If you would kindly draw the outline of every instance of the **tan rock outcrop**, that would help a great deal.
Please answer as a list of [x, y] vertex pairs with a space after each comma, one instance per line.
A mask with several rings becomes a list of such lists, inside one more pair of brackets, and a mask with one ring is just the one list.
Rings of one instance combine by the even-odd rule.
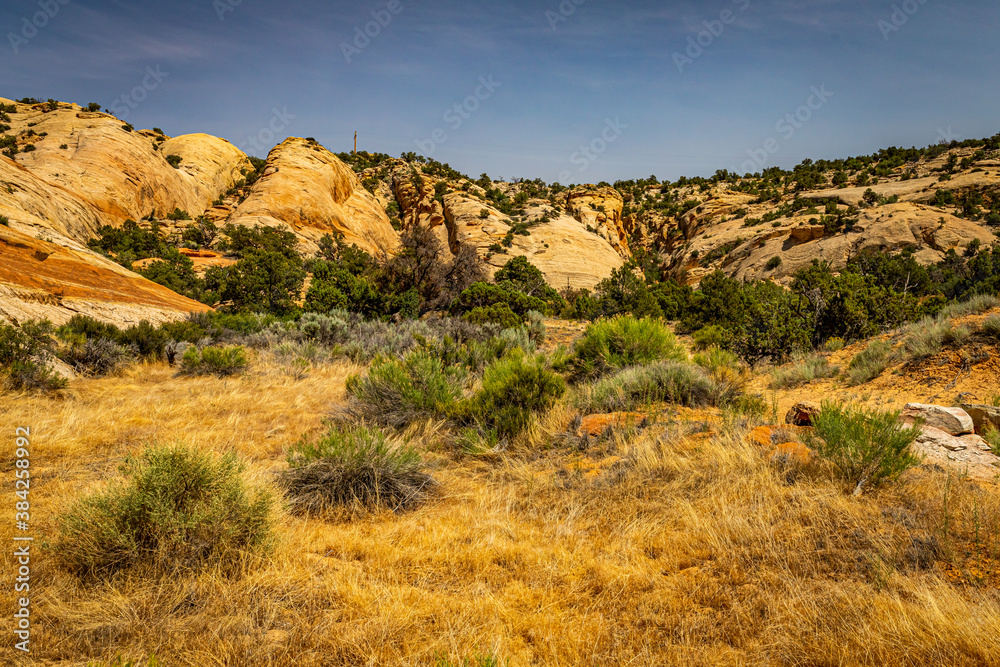
[[[178, 208], [194, 216], [204, 211], [219, 194], [220, 186], [247, 164], [243, 154], [223, 140], [201, 135], [171, 140], [178, 151], [186, 151], [190, 163], [189, 170], [174, 169], [167, 161], [162, 145], [141, 133], [124, 129], [124, 123], [110, 115], [83, 111], [78, 105], [61, 105], [58, 110], [49, 111], [45, 106], [16, 104], [17, 111], [11, 114], [9, 134], [18, 135], [21, 151], [14, 159], [39, 179], [75, 194], [109, 220], [119, 223], [129, 218], [137, 220], [154, 212], [163, 215]], [[86, 241], [83, 227], [74, 226], [72, 239]], [[36, 149], [25, 153], [23, 148], [30, 142]], [[0, 201], [6, 197], [0, 190]]]
[[338, 232], [344, 235], [345, 241], [372, 253], [393, 252], [398, 245], [398, 237], [384, 210], [370, 193], [364, 189], [353, 170], [332, 153], [318, 144], [299, 138], [290, 138], [272, 150], [263, 173], [246, 200], [238, 206], [230, 220], [233, 224], [254, 226], [259, 224], [291, 228], [299, 237], [303, 251], [316, 251], [318, 240], [327, 234]]
[[958, 436], [974, 433], [974, 421], [962, 408], [950, 408], [941, 406], [916, 403], [907, 403], [902, 412], [901, 419], [907, 423], [915, 423], [919, 421], [926, 426], [941, 430], [953, 436]]
[[624, 258], [632, 256], [628, 244], [628, 237], [622, 220], [623, 200], [618, 191], [610, 187], [581, 186], [569, 191], [565, 194], [565, 206], [568, 213], [586, 227], [590, 227]]
[[239, 149], [226, 140], [209, 135], [200, 133], [179, 136], [168, 140], [160, 144], [160, 151], [164, 156], [177, 155], [183, 159], [177, 170], [190, 177], [191, 185], [205, 203], [204, 208], [244, 177], [244, 172], [250, 172], [253, 168], [246, 155]]
[[115, 218], [101, 211], [78, 195], [58, 184], [44, 180], [21, 165], [4, 156], [0, 156], [0, 214], [8, 218], [15, 225], [34, 235], [43, 235], [62, 243], [83, 242], [92, 237], [101, 225], [116, 223]]
[[[581, 222], [565, 214], [557, 214], [548, 207], [535, 206], [528, 219], [534, 221], [529, 227], [527, 235], [513, 234], [512, 244], [505, 252], [491, 254], [490, 247], [501, 243], [511, 228], [504, 214], [463, 192], [444, 195], [444, 209], [450, 245], [454, 253], [461, 243], [472, 245], [488, 265], [486, 273], [491, 274], [513, 257], [524, 256], [543, 273], [548, 284], [558, 289], [567, 287], [591, 289], [624, 263], [622, 256], [600, 235], [587, 231]], [[540, 222], [546, 210], [550, 218], [548, 222]], [[480, 217], [483, 210], [487, 210], [487, 218]]]

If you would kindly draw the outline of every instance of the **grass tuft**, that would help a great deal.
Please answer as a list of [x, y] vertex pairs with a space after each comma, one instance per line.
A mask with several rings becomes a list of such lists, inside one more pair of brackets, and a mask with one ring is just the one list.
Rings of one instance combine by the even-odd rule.
[[290, 469], [279, 475], [293, 509], [302, 512], [322, 512], [337, 506], [357, 505], [366, 508], [383, 507], [396, 511], [410, 508], [421, 502], [434, 485], [433, 479], [423, 471], [420, 454], [410, 447], [390, 441], [382, 431], [362, 425], [335, 426], [316, 441], [303, 440], [289, 450], [287, 457]]

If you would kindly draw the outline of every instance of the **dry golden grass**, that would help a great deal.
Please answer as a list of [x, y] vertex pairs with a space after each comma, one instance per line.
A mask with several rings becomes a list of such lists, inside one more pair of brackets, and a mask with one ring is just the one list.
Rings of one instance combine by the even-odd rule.
[[[555, 438], [574, 415], [562, 404], [514, 451], [480, 458], [455, 456], [441, 441], [446, 433], [434, 422], [411, 428], [440, 487], [430, 502], [407, 514], [379, 514], [337, 522], [281, 514], [278, 549], [261, 562], [247, 562], [242, 577], [227, 578], [215, 570], [158, 580], [135, 573], [105, 584], [84, 583], [61, 571], [44, 552], [33, 564], [33, 662], [14, 656], [14, 664], [81, 664], [122, 656], [140, 660], [154, 652], [163, 665], [433, 665], [440, 655], [453, 660], [488, 651], [514, 665], [1000, 665], [1000, 601], [989, 565], [996, 556], [1000, 502], [995, 488], [928, 470], [913, 471], [901, 486], [853, 499], [823, 466], [789, 467], [766, 459], [739, 428], [712, 415], [713, 433], [698, 433], [705, 414], [689, 416], [695, 427], [667, 414], [651, 427], [592, 441], [582, 453], [571, 438]], [[0, 423], [33, 427], [33, 519], [37, 539], [53, 536], [59, 511], [114, 472], [122, 457], [149, 442], [181, 442], [244, 456], [255, 483], [270, 484], [272, 471], [284, 465], [284, 448], [320, 426], [323, 418], [343, 397], [349, 365], [322, 366], [300, 382], [263, 360], [241, 379], [176, 378], [166, 366], [142, 366], [119, 378], [75, 382], [66, 398], [0, 395]], [[13, 462], [8, 447], [2, 459], [6, 489], [11, 486]], [[13, 655], [11, 633], [3, 633], [3, 655]], [[1, 525], [0, 540], [10, 545], [11, 527]], [[5, 549], [3, 572], [12, 571], [10, 551]]]

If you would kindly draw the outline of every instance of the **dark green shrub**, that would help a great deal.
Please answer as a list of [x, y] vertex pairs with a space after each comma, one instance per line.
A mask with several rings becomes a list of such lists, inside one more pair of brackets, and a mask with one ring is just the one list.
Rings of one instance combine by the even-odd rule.
[[222, 348], [218, 347], [207, 347], [200, 350], [193, 345], [185, 351], [181, 364], [181, 374], [188, 375], [214, 375], [218, 377], [226, 377], [239, 374], [246, 370], [248, 363], [244, 349], [238, 346]]
[[779, 256], [774, 256], [766, 262], [765, 268], [767, 271], [771, 271], [779, 267], [782, 263], [782, 258]]
[[176, 169], [178, 168], [182, 161], [181, 156], [173, 154], [166, 156], [166, 160], [170, 165]]
[[477, 307], [463, 315], [463, 319], [473, 324], [481, 325], [488, 324], [495, 324], [505, 329], [515, 327], [522, 325], [523, 319], [513, 312], [507, 303], [498, 303], [483, 307]]
[[843, 479], [854, 487], [856, 495], [866, 486], [874, 488], [884, 483], [896, 480], [902, 473], [919, 463], [920, 459], [910, 452], [910, 446], [920, 434], [920, 425], [905, 428], [899, 420], [900, 411], [887, 412], [861, 407], [846, 407], [824, 401], [821, 412], [813, 420], [814, 432], [807, 436], [807, 444], [816, 450], [819, 455], [835, 465]]
[[421, 502], [434, 485], [433, 477], [423, 472], [420, 454], [408, 446], [390, 442], [382, 431], [361, 425], [333, 426], [317, 441], [303, 440], [288, 451], [289, 470], [280, 475], [293, 510], [310, 512], [327, 510], [334, 506], [357, 504], [366, 507], [383, 507], [394, 510], [407, 509]]
[[9, 226], [9, 217], [0, 215], [0, 225], [5, 226]]
[[162, 358], [165, 346], [169, 340], [167, 334], [161, 329], [154, 327], [150, 322], [143, 320], [138, 324], [123, 330], [117, 338], [118, 343], [132, 348], [136, 355], [144, 359], [155, 360]]
[[630, 367], [602, 379], [595, 384], [584, 408], [589, 411], [601, 412], [630, 411], [651, 403], [665, 402], [688, 406], [703, 406], [716, 402], [717, 388], [714, 382], [700, 367], [675, 361], [660, 361], [652, 364]]
[[136, 566], [146, 566], [165, 573], [219, 564], [235, 566], [241, 553], [264, 551], [270, 544], [272, 529], [272, 499], [266, 492], [250, 490], [240, 476], [244, 469], [232, 453], [219, 458], [193, 447], [149, 447], [139, 457], [127, 459], [121, 468], [123, 478], [79, 500], [59, 521], [59, 534], [53, 549], [65, 566], [78, 575], [90, 577], [107, 577]]
[[495, 285], [483, 282], [476, 282], [462, 292], [452, 305], [451, 309], [453, 314], [463, 315], [481, 308], [479, 318], [485, 318], [487, 314], [505, 315], [509, 311], [515, 314], [521, 323], [526, 322], [528, 312], [535, 311], [545, 313], [549, 312], [549, 305], [542, 299], [522, 293], [513, 287], [513, 283], [508, 281], [501, 285]]
[[588, 327], [582, 339], [576, 343], [574, 363], [577, 375], [584, 377], [597, 377], [630, 366], [645, 364], [661, 360], [687, 361], [687, 352], [677, 341], [672, 332], [661, 322], [649, 319], [638, 319], [630, 315], [595, 322]]
[[377, 358], [364, 377], [355, 376], [348, 379], [347, 390], [356, 399], [358, 412], [372, 421], [392, 427], [402, 427], [420, 418], [446, 418], [452, 415], [461, 396], [466, 374], [464, 369], [456, 366], [446, 367], [438, 356], [424, 349], [418, 349], [408, 354], [401, 360], [385, 358]]

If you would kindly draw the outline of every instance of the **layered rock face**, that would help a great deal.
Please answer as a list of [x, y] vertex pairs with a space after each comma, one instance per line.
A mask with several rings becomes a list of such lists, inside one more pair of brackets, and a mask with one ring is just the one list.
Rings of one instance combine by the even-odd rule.
[[565, 206], [567, 211], [586, 228], [590, 227], [620, 255], [627, 258], [631, 255], [627, 240], [627, 235], [622, 220], [623, 200], [621, 196], [614, 188], [606, 187], [581, 186], [565, 193]]
[[205, 312], [209, 307], [181, 296], [81, 247], [71, 248], [44, 241], [12, 228], [0, 225], [0, 320], [17, 323], [32, 319], [46, 318], [57, 324], [66, 323], [74, 314], [84, 314], [125, 327], [147, 320], [156, 323], [178, 319], [190, 312]]
[[[623, 265], [625, 260], [606, 240], [596, 233], [587, 231], [586, 227], [576, 219], [564, 213], [554, 212], [550, 207], [539, 205], [530, 209], [527, 235], [513, 233], [510, 247], [503, 246], [503, 241], [511, 229], [506, 217], [494, 208], [464, 193], [452, 193], [444, 196], [444, 209], [451, 248], [455, 251], [460, 243], [471, 244], [487, 265], [487, 273], [492, 273], [514, 257], [524, 256], [541, 271], [550, 285], [558, 289], [566, 287], [592, 289], [599, 282], [609, 276], [613, 270]], [[547, 214], [550, 219], [546, 222], [540, 221]], [[500, 246], [505, 252], [493, 252]], [[482, 210], [487, 210], [487, 217], [482, 217]]]
[[270, 153], [263, 175], [254, 186], [250, 195], [235, 211], [229, 221], [239, 225], [264, 225], [290, 228], [299, 236], [302, 250], [316, 251], [318, 240], [325, 235], [340, 232], [348, 244], [355, 244], [372, 254], [392, 253], [398, 245], [398, 237], [383, 208], [372, 194], [363, 188], [356, 174], [335, 155], [318, 144], [299, 138], [289, 138]]

